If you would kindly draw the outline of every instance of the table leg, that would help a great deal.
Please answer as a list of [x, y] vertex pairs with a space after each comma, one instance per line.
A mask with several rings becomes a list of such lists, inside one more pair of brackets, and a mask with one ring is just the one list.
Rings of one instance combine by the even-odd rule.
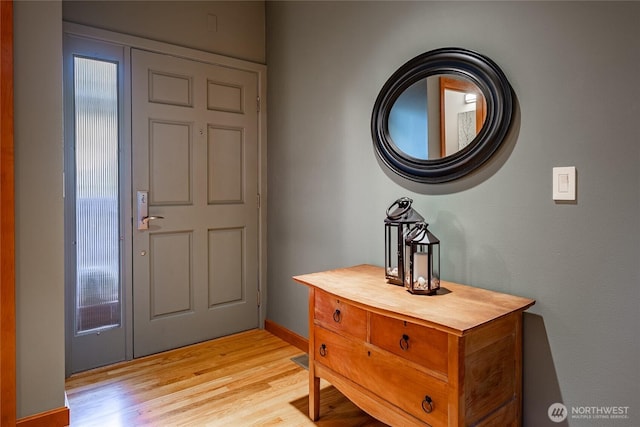
[[315, 421], [319, 419], [320, 399], [320, 378], [314, 376], [313, 369], [312, 370], [310, 366], [309, 373], [310, 371], [309, 390], [309, 416], [312, 421]]

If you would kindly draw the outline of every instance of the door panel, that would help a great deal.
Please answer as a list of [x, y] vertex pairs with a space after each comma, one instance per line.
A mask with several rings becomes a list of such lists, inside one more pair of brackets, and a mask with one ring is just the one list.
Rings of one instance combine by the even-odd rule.
[[209, 307], [214, 307], [222, 304], [242, 301], [243, 297], [243, 288], [242, 284], [243, 274], [243, 265], [244, 229], [240, 228], [228, 229], [209, 230], [209, 261], [210, 265], [208, 281], [209, 283]]
[[148, 216], [164, 218], [150, 221], [148, 230], [134, 230], [133, 244], [134, 252], [134, 356], [137, 357], [220, 336], [258, 327], [258, 168], [258, 78], [257, 73], [132, 49], [132, 174], [134, 191], [148, 191]]
[[172, 122], [157, 120], [150, 120], [149, 151], [149, 177], [150, 203], [154, 205], [192, 205], [191, 193], [192, 154], [192, 124], [188, 123]]
[[192, 77], [188, 75], [172, 75], [153, 70], [149, 70], [149, 102], [179, 106], [184, 106], [193, 107], [193, 102]]
[[243, 179], [245, 175], [243, 168], [243, 134], [242, 129], [217, 128], [209, 125], [208, 134], [208, 169], [209, 173], [208, 180], [208, 200], [209, 204], [224, 203], [234, 203], [238, 204], [243, 202]]
[[149, 266], [150, 272], [150, 314], [152, 319], [172, 314], [189, 312], [193, 309], [192, 256], [192, 232], [178, 232], [174, 233], [155, 233], [150, 236]]

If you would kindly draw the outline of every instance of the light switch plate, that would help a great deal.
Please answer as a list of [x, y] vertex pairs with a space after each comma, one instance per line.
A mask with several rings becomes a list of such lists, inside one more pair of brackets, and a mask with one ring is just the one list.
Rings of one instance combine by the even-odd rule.
[[553, 167], [553, 200], [564, 201], [576, 201], [576, 167]]

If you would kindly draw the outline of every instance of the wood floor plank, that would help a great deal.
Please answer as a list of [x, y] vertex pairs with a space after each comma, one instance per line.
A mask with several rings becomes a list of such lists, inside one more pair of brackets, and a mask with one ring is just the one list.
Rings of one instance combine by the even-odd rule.
[[299, 349], [263, 330], [254, 330], [74, 375], [66, 381], [72, 427], [99, 426], [129, 427], [134, 426], [304, 426], [316, 425], [329, 427], [368, 426], [381, 427], [385, 425], [363, 412], [325, 381], [321, 381], [321, 419], [314, 423], [308, 417], [308, 372], [290, 359], [303, 354]]

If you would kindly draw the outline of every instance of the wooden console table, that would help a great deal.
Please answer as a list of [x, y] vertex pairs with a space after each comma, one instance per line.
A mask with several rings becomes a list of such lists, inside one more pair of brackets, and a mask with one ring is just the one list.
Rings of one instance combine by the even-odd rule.
[[411, 295], [402, 287], [386, 283], [383, 268], [367, 265], [296, 276], [296, 281], [309, 287], [309, 415], [314, 421], [319, 418], [320, 378], [326, 379], [359, 407], [381, 421], [394, 426], [429, 425], [434, 426], [519, 426], [521, 422], [522, 354], [522, 312], [534, 304], [534, 300], [443, 281], [438, 296]]

